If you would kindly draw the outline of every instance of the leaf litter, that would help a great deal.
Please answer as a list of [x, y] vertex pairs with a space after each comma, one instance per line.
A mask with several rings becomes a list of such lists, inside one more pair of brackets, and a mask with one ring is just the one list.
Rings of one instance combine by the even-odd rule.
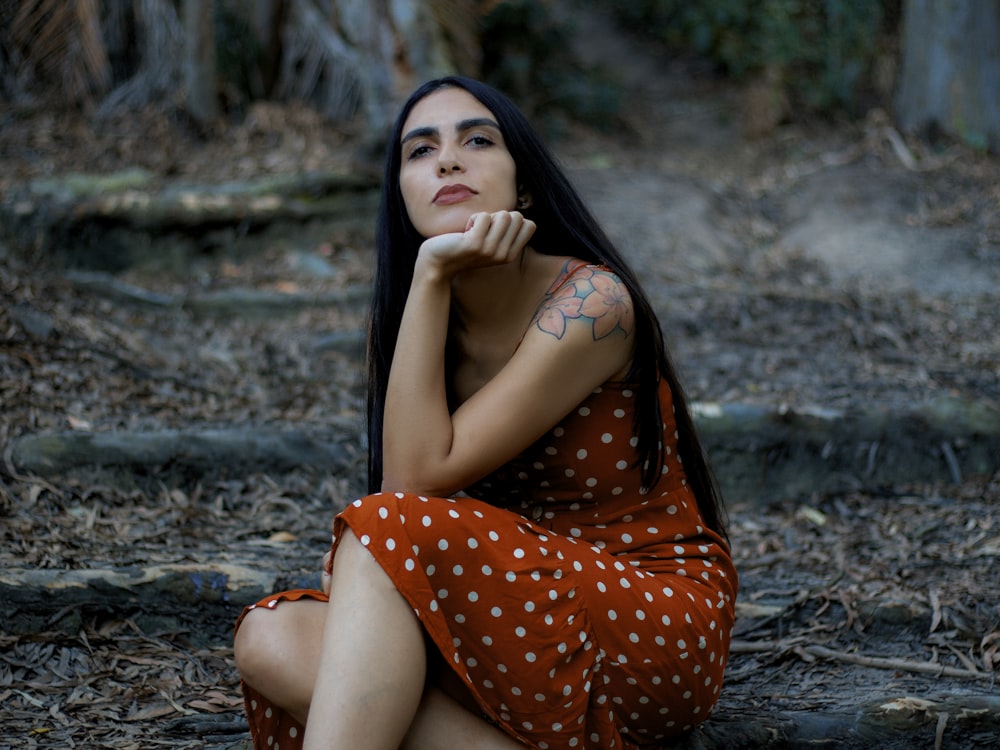
[[[364, 331], [365, 310], [313, 304], [288, 314], [215, 317], [184, 308], [124, 304], [73, 280], [39, 253], [19, 258], [0, 245], [0, 565], [5, 568], [76, 569], [251, 558], [289, 583], [317, 575], [333, 514], [362, 490], [362, 370], [358, 356], [323, 344], [330, 333]], [[1000, 473], [941, 486], [897, 486], [730, 508], [731, 534], [742, 584], [734, 645], [719, 713], [841, 710], [877, 698], [911, 709], [941, 694], [994, 696], [1000, 637]], [[807, 259], [763, 255], [731, 276], [675, 288], [667, 325], [695, 400], [820, 404], [832, 408], [857, 403], [902, 404], [940, 391], [998, 397], [1000, 312], [965, 300], [876, 295], [863, 288], [829, 292], [820, 269]], [[194, 610], [169, 619], [137, 612], [69, 610], [39, 620], [32, 632], [0, 633], [0, 748], [231, 748], [247, 741], [229, 634], [233, 622], [204, 622]], [[335, 423], [357, 438], [357, 468], [350, 476], [302, 470], [192, 476], [168, 467], [143, 473], [77, 470], [59, 477], [21, 474], [10, 460], [10, 442], [21, 435], [59, 431], [145, 431], [229, 425], [289, 425], [326, 434]], [[120, 278], [151, 294], [186, 295], [253, 287], [290, 292], [333, 293], [371, 280], [370, 236], [351, 227], [322, 227], [291, 237], [262, 237], [253, 252], [204, 254], [177, 273], [135, 267]], [[973, 211], [959, 188], [913, 220], [935, 224], [977, 220], [995, 237], [998, 212]], [[730, 195], [734, 210], [764, 226], [760, 200]], [[979, 178], [971, 166], [954, 177], [963, 189], [991, 182], [993, 170]], [[303, 255], [326, 262], [336, 273], [316, 275], [297, 262]], [[931, 726], [940, 740], [956, 719]], [[224, 153], [204, 164], [236, 163]]]

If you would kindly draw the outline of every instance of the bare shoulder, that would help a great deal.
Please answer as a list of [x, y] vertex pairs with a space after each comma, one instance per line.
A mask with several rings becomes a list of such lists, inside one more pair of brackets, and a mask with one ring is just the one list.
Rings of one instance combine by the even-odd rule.
[[618, 275], [605, 267], [569, 261], [555, 281], [537, 311], [531, 327], [562, 340], [570, 326], [585, 326], [590, 329], [593, 341], [598, 341], [614, 336], [629, 339], [633, 336], [635, 323], [632, 298], [627, 286]]

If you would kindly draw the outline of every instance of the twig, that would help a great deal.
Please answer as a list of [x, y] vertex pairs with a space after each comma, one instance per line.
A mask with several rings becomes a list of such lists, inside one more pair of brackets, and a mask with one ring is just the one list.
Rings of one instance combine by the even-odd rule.
[[958, 668], [927, 662], [923, 662], [906, 659], [871, 656], [838, 651], [818, 645], [805, 645], [789, 641], [760, 641], [756, 642], [738, 640], [731, 642], [730, 653], [791, 653], [802, 652], [819, 658], [856, 664], [875, 668], [929, 674], [941, 677], [947, 677], [982, 680], [992, 680], [996, 676], [992, 673]]
[[961, 472], [957, 458], [950, 442], [946, 440], [941, 442], [940, 447], [948, 465], [953, 480], [955, 484], [961, 484], [962, 480]]
[[938, 717], [936, 728], [934, 750], [942, 750], [944, 733], [948, 722], [949, 716], [949, 712], [941, 712]]

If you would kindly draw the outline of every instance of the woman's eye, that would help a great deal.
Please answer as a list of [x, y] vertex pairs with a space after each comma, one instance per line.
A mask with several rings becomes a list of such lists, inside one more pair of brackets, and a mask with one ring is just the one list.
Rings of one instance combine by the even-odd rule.
[[493, 145], [493, 140], [483, 135], [473, 135], [466, 143], [473, 146], [482, 147], [486, 146]]
[[414, 159], [419, 158], [431, 152], [431, 147], [426, 145], [422, 145], [412, 148], [409, 152], [408, 159]]

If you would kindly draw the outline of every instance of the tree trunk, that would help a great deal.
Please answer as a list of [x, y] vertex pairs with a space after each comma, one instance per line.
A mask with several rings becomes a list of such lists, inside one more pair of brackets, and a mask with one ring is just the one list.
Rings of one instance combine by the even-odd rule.
[[917, 129], [936, 127], [977, 147], [1000, 151], [1000, 2], [969, 2], [965, 0], [906, 0], [904, 8], [902, 65], [897, 101], [897, 116], [902, 127]]
[[219, 114], [219, 109], [216, 88], [216, 53], [213, 12], [213, 3], [200, 0], [183, 0], [185, 43], [184, 76], [188, 109], [195, 121], [204, 126], [216, 119]]

